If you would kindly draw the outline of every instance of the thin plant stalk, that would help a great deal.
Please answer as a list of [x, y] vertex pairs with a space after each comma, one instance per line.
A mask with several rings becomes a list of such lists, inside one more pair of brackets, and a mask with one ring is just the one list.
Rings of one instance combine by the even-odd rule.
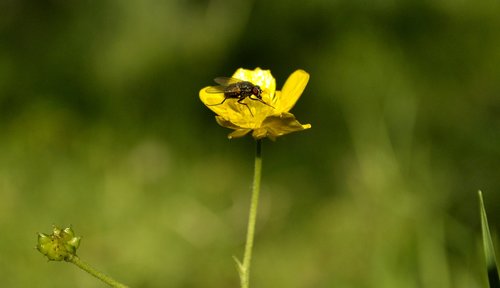
[[262, 166], [261, 143], [260, 139], [256, 141], [256, 148], [255, 161], [254, 174], [250, 207], [247, 231], [246, 243], [245, 248], [243, 261], [242, 263], [237, 259], [235, 258], [238, 268], [240, 278], [241, 288], [249, 288], [249, 282], [250, 270], [254, 238], [256, 221], [257, 217], [258, 203], [260, 190], [261, 174]]
[[79, 257], [75, 255], [71, 255], [67, 260], [67, 261], [72, 263], [105, 283], [112, 287], [119, 288], [127, 288], [129, 287], [117, 281], [101, 272], [98, 271], [92, 267], [88, 264], [82, 261]]

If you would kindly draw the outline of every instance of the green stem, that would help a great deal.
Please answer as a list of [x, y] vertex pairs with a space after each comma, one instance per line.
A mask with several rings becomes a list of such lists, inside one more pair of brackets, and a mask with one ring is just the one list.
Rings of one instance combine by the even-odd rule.
[[260, 139], [256, 141], [256, 148], [255, 163], [253, 184], [251, 200], [247, 232], [247, 236], [244, 255], [243, 263], [238, 263], [239, 267], [241, 286], [243, 288], [249, 288], [249, 279], [251, 262], [256, 220], [257, 216], [257, 212], [260, 188], [261, 176], [262, 165], [261, 146], [261, 141]]
[[71, 256], [67, 261], [72, 263], [79, 267], [80, 268], [85, 271], [104, 282], [112, 287], [121, 288], [127, 288], [129, 287], [125, 285], [102, 273], [96, 270], [88, 264], [84, 262], [77, 256], [72, 256], [71, 254]]

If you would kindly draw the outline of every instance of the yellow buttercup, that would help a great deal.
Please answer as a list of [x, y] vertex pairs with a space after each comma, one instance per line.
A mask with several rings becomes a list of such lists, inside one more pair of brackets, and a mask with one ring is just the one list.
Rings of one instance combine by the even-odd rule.
[[241, 137], [252, 131], [252, 136], [256, 139], [269, 138], [274, 140], [278, 137], [286, 134], [311, 128], [311, 124], [301, 124], [290, 111], [301, 95], [309, 79], [309, 74], [303, 70], [297, 70], [291, 74], [285, 83], [281, 91], [276, 91], [276, 82], [270, 71], [258, 68], [251, 70], [240, 68], [232, 76], [232, 78], [247, 81], [258, 87], [262, 90], [259, 94], [259, 98], [245, 97], [240, 97], [237, 99], [228, 99], [223, 90], [218, 93], [213, 93], [215, 86], [209, 86], [201, 89], [199, 95], [201, 100], [206, 106], [217, 114], [216, 120], [221, 126], [235, 130], [227, 136], [229, 138]]

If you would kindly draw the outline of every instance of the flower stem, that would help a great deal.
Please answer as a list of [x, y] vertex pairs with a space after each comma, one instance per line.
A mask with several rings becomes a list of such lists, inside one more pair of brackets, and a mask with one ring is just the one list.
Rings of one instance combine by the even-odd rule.
[[255, 163], [253, 184], [249, 216], [245, 249], [244, 256], [242, 264], [238, 262], [239, 270], [240, 274], [241, 288], [249, 288], [249, 280], [251, 260], [252, 256], [253, 242], [254, 238], [258, 204], [260, 188], [261, 176], [262, 165], [261, 146], [261, 139], [256, 140], [256, 146]]
[[119, 288], [127, 288], [129, 287], [125, 285], [102, 273], [96, 270], [88, 264], [82, 261], [78, 256], [74, 255], [69, 255], [72, 256], [68, 258], [67, 261], [72, 263], [79, 267], [80, 268], [85, 271], [104, 282], [112, 287]]

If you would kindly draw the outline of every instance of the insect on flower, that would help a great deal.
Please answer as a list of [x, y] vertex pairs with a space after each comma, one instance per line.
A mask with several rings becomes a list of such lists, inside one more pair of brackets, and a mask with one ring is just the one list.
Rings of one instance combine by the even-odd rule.
[[254, 85], [253, 83], [235, 78], [225, 77], [218, 77], [213, 80], [221, 86], [217, 86], [210, 87], [205, 91], [212, 94], [223, 93], [225, 98], [221, 102], [217, 104], [207, 105], [208, 106], [215, 106], [223, 104], [227, 99], [238, 99], [237, 101], [238, 103], [246, 106], [252, 116], [254, 116], [248, 105], [242, 101], [246, 98], [256, 101], [260, 102], [270, 107], [275, 108], [262, 100], [262, 89], [258, 85]]

